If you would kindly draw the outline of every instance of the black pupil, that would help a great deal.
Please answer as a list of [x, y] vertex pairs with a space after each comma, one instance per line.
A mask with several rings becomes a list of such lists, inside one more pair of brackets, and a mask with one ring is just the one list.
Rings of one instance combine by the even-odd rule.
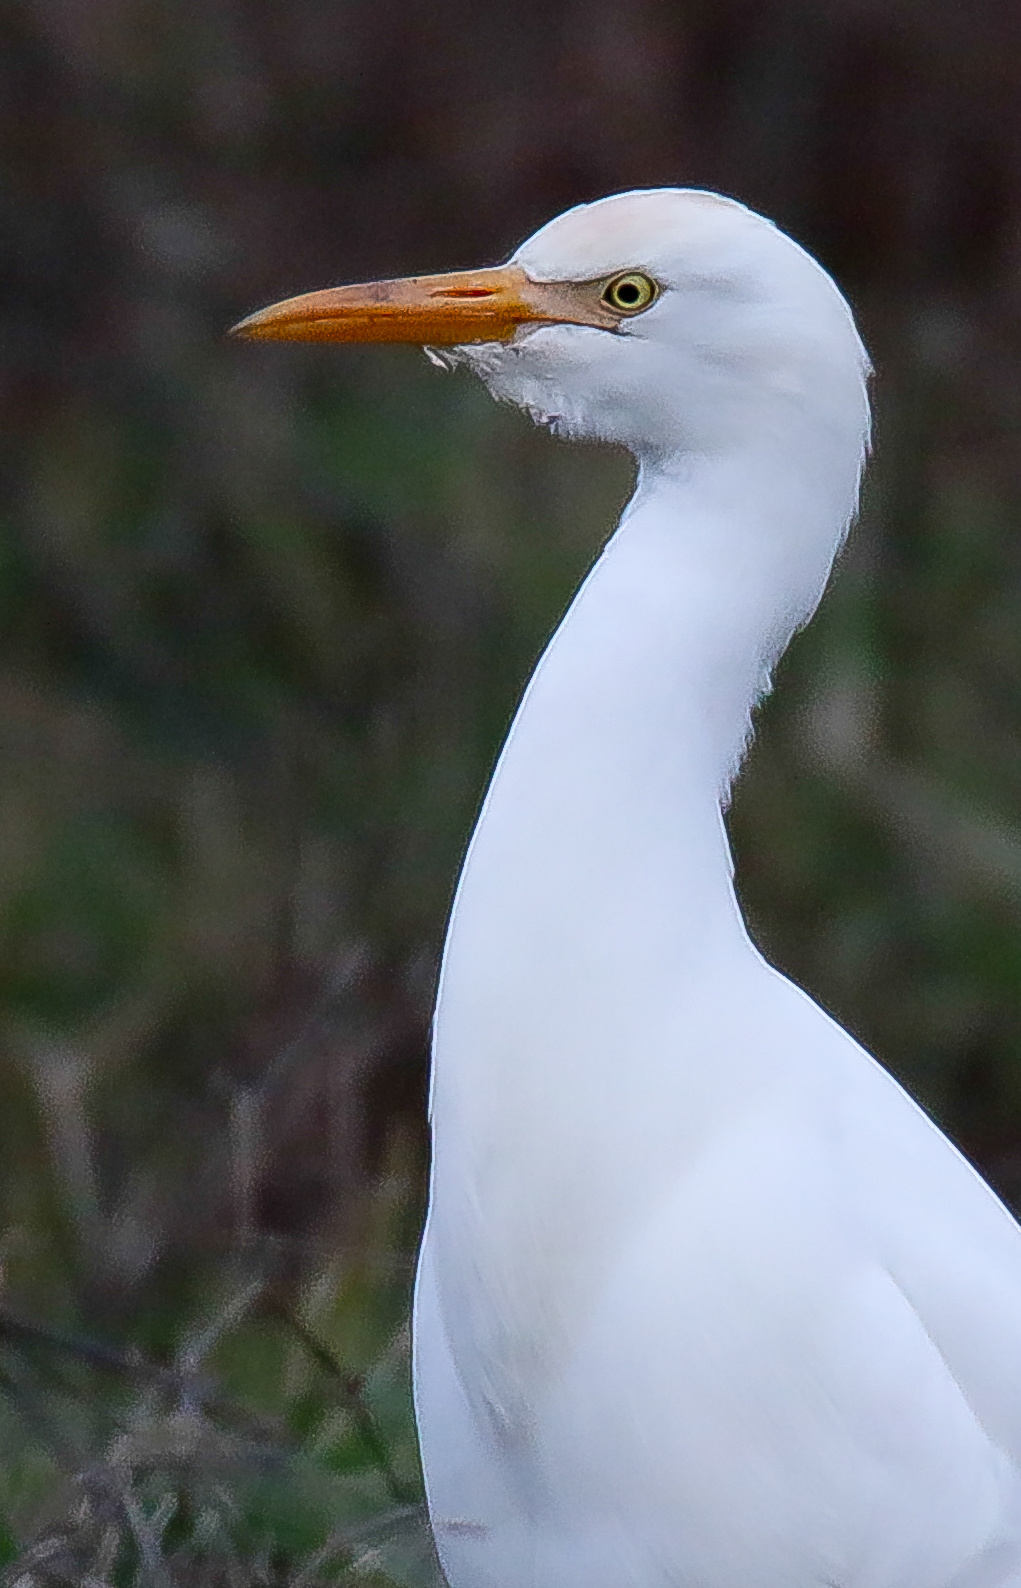
[[616, 290], [616, 295], [619, 302], [630, 306], [638, 302], [640, 297], [640, 291], [636, 282], [624, 282], [619, 284]]

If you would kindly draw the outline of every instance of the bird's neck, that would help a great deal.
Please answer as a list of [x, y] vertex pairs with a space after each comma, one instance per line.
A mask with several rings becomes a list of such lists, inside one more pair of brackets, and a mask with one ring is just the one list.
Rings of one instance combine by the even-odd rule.
[[625, 1022], [638, 1002], [675, 997], [679, 978], [701, 976], [712, 958], [749, 952], [732, 885], [730, 855], [720, 811], [749, 734], [753, 706], [768, 684], [769, 671], [796, 625], [808, 616], [821, 592], [842, 525], [820, 525], [804, 490], [783, 484], [782, 470], [705, 464], [642, 470], [636, 495], [536, 669], [502, 754], [464, 868], [447, 943], [437, 1030], [441, 1051], [446, 1033], [463, 1020], [518, 1031], [516, 1064], [538, 1035], [557, 1043], [584, 1003], [606, 1036], [618, 1013]]
[[766, 983], [735, 900], [721, 808], [772, 661], [818, 597], [841, 525], [819, 525], [791, 492], [768, 488], [777, 471], [736, 491], [734, 470], [643, 470], [636, 496], [535, 671], [501, 757], [462, 874], [447, 940], [435, 1025], [433, 1085], [434, 1156], [428, 1244], [449, 1301], [444, 1320], [458, 1352], [506, 1418], [527, 1420], [520, 1387], [548, 1379], [567, 1356], [608, 1258], [722, 1121], [771, 1094], [785, 1053], [749, 1037]]

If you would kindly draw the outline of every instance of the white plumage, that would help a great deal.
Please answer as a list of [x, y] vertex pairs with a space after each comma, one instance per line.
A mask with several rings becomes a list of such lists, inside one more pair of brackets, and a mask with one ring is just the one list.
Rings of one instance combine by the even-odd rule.
[[997, 1199], [892, 1079], [801, 991], [765, 963], [749, 939], [735, 897], [722, 809], [750, 733], [751, 713], [793, 631], [811, 617], [854, 511], [868, 444], [867, 360], [846, 303], [820, 266], [766, 221], [714, 194], [662, 189], [620, 195], [560, 216], [496, 269], [326, 289], [270, 306], [234, 328], [244, 337], [425, 342], [475, 369], [494, 392], [565, 435], [621, 442], [638, 460], [637, 492], [531, 679], [494, 776], [460, 879], [445, 950], [435, 1024], [432, 1188], [415, 1298], [415, 1391], [428, 1499], [439, 1552], [452, 1588], [1021, 1588], [1021, 1231]]
[[416, 1300], [414, 1376], [433, 1530], [452, 1588], [996, 1588], [1021, 1582], [1021, 1233], [1002, 1205], [890, 1077], [750, 943], [735, 897], [721, 808], [748, 737], [751, 711], [792, 631], [812, 615], [853, 512], [868, 440], [867, 361], [845, 302], [821, 268], [770, 224], [733, 202], [692, 191], [625, 193], [567, 213], [540, 231], [514, 257], [531, 282], [591, 282], [621, 271], [644, 271], [660, 288], [654, 303], [607, 331], [592, 323], [542, 324], [455, 351], [494, 391], [565, 434], [623, 442], [639, 462], [636, 494], [531, 679], [500, 760], [460, 880], [444, 957], [435, 1028], [432, 1187]]

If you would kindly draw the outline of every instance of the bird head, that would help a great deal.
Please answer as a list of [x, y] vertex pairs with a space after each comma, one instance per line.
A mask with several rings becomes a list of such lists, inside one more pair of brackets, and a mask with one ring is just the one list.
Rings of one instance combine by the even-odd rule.
[[691, 189], [655, 189], [624, 193], [572, 209], [541, 228], [502, 267], [329, 289], [302, 295], [256, 313], [234, 328], [234, 334], [252, 338], [420, 343], [442, 364], [467, 364], [497, 397], [521, 406], [537, 421], [564, 435], [621, 443], [642, 460], [723, 454], [800, 439], [805, 425], [861, 458], [867, 442], [866, 356], [845, 301], [823, 269], [787, 235], [734, 200]]

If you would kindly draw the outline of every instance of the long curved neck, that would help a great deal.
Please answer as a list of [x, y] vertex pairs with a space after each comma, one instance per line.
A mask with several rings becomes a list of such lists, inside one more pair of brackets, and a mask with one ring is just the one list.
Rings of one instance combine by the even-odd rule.
[[[721, 806], [750, 731], [751, 711], [788, 636], [819, 599], [841, 526], [822, 531], [796, 484], [776, 485], [777, 470], [734, 470], [732, 462], [641, 471], [637, 493], [534, 673], [504, 748], [465, 864], [448, 936], [437, 1021], [437, 1086], [448, 1058], [470, 1065], [502, 1051], [493, 1030], [505, 1033], [508, 1066], [517, 1071], [581, 1048], [583, 1063], [597, 1062], [591, 1048], [625, 1041], [636, 1004], [675, 1003], [685, 976], [695, 982], [718, 957], [748, 953], [748, 941], [734, 894]], [[568, 1024], [590, 1021], [600, 1034], [587, 1044], [563, 1041]]]
[[[528, 687], [491, 784], [458, 887], [444, 957], [434, 1031], [432, 1192], [427, 1240], [451, 1300], [444, 1319], [463, 1361], [479, 1361], [490, 1399], [511, 1417], [522, 1385], [565, 1351], [609, 1250], [728, 1111], [720, 1098], [750, 1100], [771, 1090], [782, 1055], [743, 1036], [762, 985], [762, 970], [737, 906], [721, 807], [771, 662], [819, 594], [841, 525], [826, 529], [796, 494], [756, 487], [734, 493], [734, 471], [704, 468], [645, 470], [622, 523], [580, 591]], [[533, 1362], [534, 1309], [541, 1311], [547, 1365]]]

